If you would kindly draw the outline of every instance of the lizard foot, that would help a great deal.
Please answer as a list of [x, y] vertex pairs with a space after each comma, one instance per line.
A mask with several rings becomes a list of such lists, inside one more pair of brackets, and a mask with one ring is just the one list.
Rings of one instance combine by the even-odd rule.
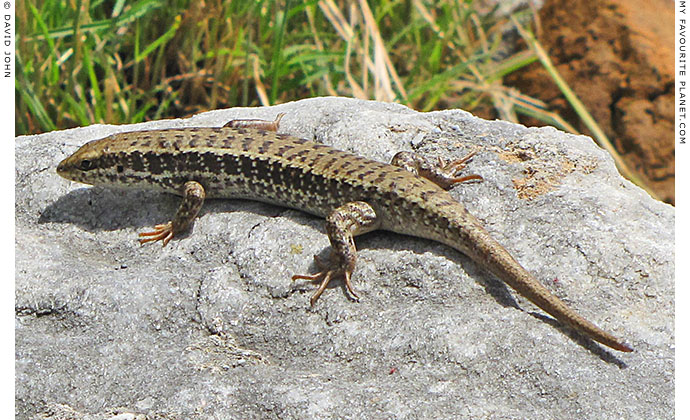
[[483, 178], [479, 175], [474, 174], [460, 177], [458, 175], [466, 166], [468, 161], [476, 154], [475, 150], [464, 157], [447, 163], [445, 161], [442, 157], [438, 157], [438, 167], [441, 173], [443, 173], [448, 179], [448, 188], [455, 184], [473, 180], [482, 180]]
[[482, 180], [483, 178], [479, 175], [475, 175], [460, 176], [460, 172], [466, 167], [467, 163], [477, 152], [472, 152], [462, 158], [447, 162], [440, 157], [435, 161], [429, 160], [412, 152], [399, 152], [392, 159], [391, 164], [397, 166], [429, 180], [447, 190], [451, 188], [456, 184], [472, 180]]
[[314, 258], [316, 265], [321, 269], [318, 273], [311, 275], [293, 275], [292, 280], [304, 279], [311, 281], [319, 281], [321, 282], [318, 288], [309, 300], [312, 308], [331, 280], [335, 276], [342, 275], [344, 278], [345, 284], [349, 292], [353, 297], [356, 302], [360, 299], [353, 289], [351, 282], [351, 275], [353, 270], [348, 268], [340, 267], [333, 268], [333, 265], [338, 265], [324, 263], [319, 257], [315, 255]]
[[172, 222], [168, 222], [164, 224], [155, 225], [153, 231], [140, 233], [138, 236], [145, 239], [139, 239], [139, 243], [143, 244], [147, 242], [151, 242], [161, 240], [163, 241], [163, 246], [166, 246], [169, 241], [173, 238], [174, 234], [173, 224]]

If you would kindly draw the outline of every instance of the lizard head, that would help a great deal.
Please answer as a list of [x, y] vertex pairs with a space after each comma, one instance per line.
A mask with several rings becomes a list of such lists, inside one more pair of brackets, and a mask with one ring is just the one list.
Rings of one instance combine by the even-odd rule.
[[144, 177], [146, 169], [142, 163], [142, 159], [137, 159], [139, 153], [137, 148], [138, 144], [132, 145], [133, 138], [128, 133], [120, 133], [86, 143], [70, 156], [63, 160], [57, 167], [57, 173], [65, 179], [92, 185], [103, 185], [116, 187], [137, 184]]
[[107, 164], [107, 156], [104, 152], [108, 148], [104, 141], [107, 139], [96, 140], [85, 144], [70, 156], [60, 162], [57, 168], [57, 173], [64, 178], [73, 181], [95, 185], [102, 183], [101, 180], [105, 178], [110, 165]]
[[178, 139], [180, 131], [172, 130], [157, 130], [117, 133], [102, 139], [92, 141], [85, 144], [58, 165], [56, 173], [69, 180], [97, 186], [124, 187], [134, 187], [167, 191], [176, 191], [176, 186], [184, 184], [185, 179], [174, 179], [177, 154], [181, 153], [180, 148], [183, 143]]

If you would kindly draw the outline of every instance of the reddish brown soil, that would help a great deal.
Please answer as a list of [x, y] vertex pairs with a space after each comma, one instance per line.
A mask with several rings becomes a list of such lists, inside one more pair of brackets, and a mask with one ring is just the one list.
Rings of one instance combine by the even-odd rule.
[[[562, 76], [579, 97], [623, 157], [629, 167], [637, 172], [660, 199], [673, 204], [675, 196], [674, 113], [674, 63], [673, 56], [674, 34], [674, 3], [669, 0], [648, 1], [640, 0], [547, 0], [540, 12], [541, 28], [539, 39]], [[518, 87], [521, 91], [544, 101], [583, 132], [588, 133], [541, 66], [537, 62], [505, 82]]]

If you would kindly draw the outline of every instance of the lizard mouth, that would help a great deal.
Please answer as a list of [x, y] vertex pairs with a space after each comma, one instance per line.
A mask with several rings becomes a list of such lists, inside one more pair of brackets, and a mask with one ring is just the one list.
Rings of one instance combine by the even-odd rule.
[[56, 169], [57, 174], [66, 179], [71, 181], [75, 181], [84, 182], [80, 180], [83, 176], [83, 172], [80, 168], [80, 165], [85, 161], [77, 158], [73, 155], [66, 158], [59, 163]]
[[69, 173], [68, 169], [69, 165], [68, 162], [69, 158], [67, 158], [63, 160], [58, 164], [56, 171], [61, 177], [68, 179], [70, 179], [68, 173]]

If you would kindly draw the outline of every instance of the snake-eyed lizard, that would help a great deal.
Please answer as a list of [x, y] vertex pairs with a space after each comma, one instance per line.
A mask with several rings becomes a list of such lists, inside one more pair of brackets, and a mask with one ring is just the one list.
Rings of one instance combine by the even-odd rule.
[[332, 249], [328, 264], [316, 260], [322, 271], [313, 275], [299, 275], [292, 278], [321, 281], [311, 300], [312, 306], [333, 277], [342, 277], [349, 292], [356, 299], [350, 278], [355, 267], [356, 251], [353, 236], [380, 229], [438, 241], [464, 253], [556, 319], [594, 340], [619, 351], [630, 352], [632, 348], [579, 315], [542, 285], [513, 258], [507, 250], [488, 234], [479, 221], [445, 190], [462, 181], [481, 178], [477, 176], [456, 177], [471, 155], [449, 163], [429, 161], [411, 153], [401, 152], [395, 156], [392, 164], [385, 164], [292, 136], [276, 133], [279, 118], [274, 123], [258, 120], [235, 120], [220, 128], [182, 128], [118, 133], [86, 144], [59, 164], [57, 172], [65, 178], [87, 184], [146, 189], [172, 193], [183, 196], [181, 205], [172, 221], [157, 226], [150, 232], [140, 234], [142, 242], [162, 240], [165, 245], [174, 236], [187, 229], [196, 217], [205, 198], [246, 198], [298, 209], [324, 218]]

